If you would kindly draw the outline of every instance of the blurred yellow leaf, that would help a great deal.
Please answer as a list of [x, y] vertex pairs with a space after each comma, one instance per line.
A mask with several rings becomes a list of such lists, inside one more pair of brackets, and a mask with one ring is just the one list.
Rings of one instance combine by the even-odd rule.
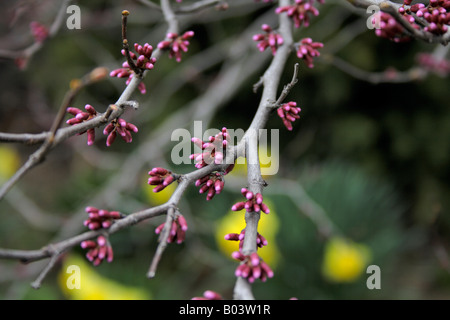
[[[265, 197], [263, 202], [268, 205], [271, 210], [269, 214], [261, 213], [258, 225], [258, 232], [268, 241], [268, 245], [258, 249], [259, 256], [273, 269], [275, 268], [279, 260], [279, 251], [275, 239], [279, 229], [279, 220], [273, 205]], [[216, 242], [221, 252], [232, 260], [231, 253], [239, 250], [239, 241], [224, 240], [224, 236], [229, 233], [235, 233], [239, 234], [245, 227], [244, 210], [237, 212], [231, 210], [217, 222], [215, 234]]]
[[[147, 291], [137, 287], [125, 286], [117, 282], [102, 276], [94, 270], [94, 268], [82, 257], [74, 255], [70, 255], [64, 258], [63, 264], [58, 276], [58, 284], [62, 292], [68, 299], [75, 300], [147, 300], [151, 298], [150, 293]], [[79, 276], [79, 288], [74, 287], [74, 276]], [[71, 270], [78, 270], [79, 275], [76, 274]]]
[[322, 269], [324, 276], [328, 279], [334, 282], [350, 282], [354, 281], [365, 271], [371, 255], [370, 250], [367, 246], [353, 242], [351, 240], [340, 237], [333, 237], [326, 244]]
[[20, 157], [16, 150], [15, 150], [11, 147], [2, 145], [1, 147], [0, 145], [0, 180], [9, 178], [18, 170], [20, 163]]

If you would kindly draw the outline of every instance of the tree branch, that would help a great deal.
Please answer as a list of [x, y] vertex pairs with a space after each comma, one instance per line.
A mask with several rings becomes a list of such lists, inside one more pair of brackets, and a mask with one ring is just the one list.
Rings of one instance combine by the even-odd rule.
[[[260, 103], [253, 120], [237, 148], [240, 155], [245, 149], [245, 155], [247, 159], [248, 174], [247, 179], [249, 190], [255, 194], [262, 193], [264, 182], [261, 175], [258, 151], [259, 129], [264, 128], [272, 110], [270, 107], [272, 102], [276, 100], [277, 91], [280, 80], [293, 43], [292, 34], [292, 27], [290, 19], [284, 15], [280, 15], [279, 19], [280, 25], [279, 32], [284, 40], [284, 44], [279, 48], [267, 70], [261, 78], [261, 83], [264, 87]], [[242, 250], [243, 254], [247, 255], [257, 250], [256, 246], [257, 230], [260, 214], [256, 212], [245, 212], [245, 219], [246, 222], [244, 244]], [[245, 279], [238, 277], [234, 288], [233, 299], [254, 300], [250, 283]], [[292, 82], [295, 84], [298, 70], [296, 65]], [[288, 0], [280, 0], [280, 6], [290, 5]], [[284, 98], [287, 94], [284, 90], [279, 99]], [[286, 88], [290, 88], [289, 84]]]

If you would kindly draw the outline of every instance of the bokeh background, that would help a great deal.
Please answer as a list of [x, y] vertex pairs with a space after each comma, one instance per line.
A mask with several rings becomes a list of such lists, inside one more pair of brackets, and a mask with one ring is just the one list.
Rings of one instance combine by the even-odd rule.
[[[265, 177], [268, 184], [263, 193], [273, 212], [261, 217], [260, 231], [270, 243], [259, 252], [275, 271], [275, 276], [265, 283], [257, 282], [253, 286], [256, 299], [450, 299], [449, 230], [450, 169], [450, 102], [449, 81], [445, 74], [429, 72], [424, 78], [398, 83], [372, 83], [354, 77], [332, 64], [330, 57], [337, 57], [370, 74], [387, 70], [405, 71], [417, 65], [417, 54], [435, 50], [436, 46], [417, 41], [397, 44], [379, 37], [366, 27], [367, 13], [353, 8], [340, 0], [327, 0], [309, 27], [295, 31], [295, 40], [308, 36], [325, 44], [321, 56], [310, 70], [293, 54], [287, 64], [282, 83], [290, 82], [294, 63], [300, 62], [299, 81], [287, 98], [302, 107], [301, 118], [289, 133], [275, 115], [266, 127], [280, 130], [280, 155], [270, 157], [280, 165], [278, 175]], [[203, 128], [247, 128], [259, 103], [260, 92], [253, 93], [252, 88], [270, 62], [270, 51], [259, 53], [251, 37], [261, 31], [261, 24], [278, 25], [274, 5], [245, 0], [230, 1], [228, 10], [209, 9], [180, 17], [180, 29], [196, 31], [189, 50], [178, 63], [164, 55], [145, 79], [147, 94], [134, 93], [133, 98], [141, 104], [137, 111], [127, 110], [123, 117], [140, 128], [130, 145], [119, 139], [108, 149], [99, 128], [94, 146], [86, 146], [86, 135], [70, 138], [51, 152], [44, 162], [26, 175], [0, 203], [0, 248], [37, 249], [45, 245], [83, 232], [84, 208], [89, 205], [129, 213], [167, 201], [173, 188], [156, 195], [146, 183], [148, 170], [156, 166], [168, 167], [179, 173], [193, 171], [193, 165], [174, 166], [171, 161], [172, 131], [177, 128], [192, 129], [193, 121], [203, 121]], [[208, 203], [195, 186], [188, 189], [179, 207], [190, 225], [186, 240], [182, 245], [172, 244], [166, 249], [155, 278], [150, 280], [145, 277], [157, 245], [154, 228], [164, 221], [164, 217], [155, 218], [114, 234], [110, 239], [115, 253], [114, 263], [91, 267], [80, 247], [69, 251], [47, 277], [38, 291], [29, 287], [47, 261], [24, 265], [16, 261], [0, 260], [0, 298], [12, 299], [190, 299], [212, 289], [230, 300], [235, 281], [234, 270], [237, 265], [229, 256], [238, 245], [222, 239], [227, 232], [239, 233], [243, 227], [243, 212], [230, 212], [231, 205], [240, 199], [239, 189], [245, 185], [245, 166], [239, 166], [227, 177], [225, 191]], [[25, 69], [21, 69], [10, 59], [0, 59], [0, 132], [37, 133], [48, 130], [71, 81], [100, 66], [113, 70], [122, 64], [120, 22], [121, 10], [130, 10], [128, 36], [132, 42], [156, 44], [164, 37], [166, 26], [161, 13], [137, 1], [95, 1], [74, 1], [81, 9], [81, 30], [69, 30], [65, 26], [32, 57]], [[19, 50], [34, 43], [28, 26], [32, 20], [50, 26], [61, 1], [1, 1], [0, 8], [6, 13], [0, 23], [0, 49]], [[108, 78], [86, 88], [77, 96], [74, 107], [83, 108], [88, 102], [101, 112], [118, 98], [124, 87], [123, 79]], [[4, 182], [37, 147], [2, 143], [0, 147], [0, 176]], [[72, 264], [81, 266], [82, 290], [68, 290], [65, 285], [66, 267]], [[378, 265], [381, 271], [381, 290], [369, 290], [366, 285], [368, 265]]]

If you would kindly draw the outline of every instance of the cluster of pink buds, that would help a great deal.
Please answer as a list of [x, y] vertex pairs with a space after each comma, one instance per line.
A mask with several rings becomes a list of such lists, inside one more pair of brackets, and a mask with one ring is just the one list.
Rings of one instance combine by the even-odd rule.
[[134, 133], [138, 132], [138, 128], [134, 124], [126, 122], [123, 118], [117, 118], [109, 123], [104, 129], [103, 132], [104, 135], [107, 135], [106, 144], [108, 147], [112, 145], [118, 133], [126, 143], [132, 143], [132, 137], [131, 133], [134, 132]]
[[[86, 103], [85, 108], [86, 112], [83, 111], [77, 108], [71, 107], [67, 108], [66, 111], [74, 116], [74, 118], [68, 119], [66, 122], [67, 124], [72, 125], [78, 124], [91, 119], [95, 117], [97, 115], [97, 111], [90, 105]], [[88, 145], [92, 145], [94, 143], [95, 139], [95, 130], [96, 129], [92, 128], [85, 131], [86, 133], [87, 131], [87, 143]], [[83, 134], [83, 132], [79, 134]]]
[[261, 211], [267, 214], [270, 212], [270, 211], [267, 205], [263, 203], [263, 198], [262, 194], [258, 193], [254, 194], [254, 193], [245, 188], [241, 188], [241, 194], [248, 200], [240, 202], [239, 202], [233, 205], [232, 208], [233, 211], [239, 211], [245, 208], [247, 212], [259, 212]]
[[111, 246], [105, 236], [102, 235], [98, 236], [96, 241], [90, 240], [82, 241], [80, 245], [83, 249], [88, 249], [88, 252], [86, 253], [86, 257], [89, 261], [93, 263], [94, 266], [98, 266], [105, 258], [108, 263], [113, 262], [113, 251]]
[[433, 72], [441, 76], [445, 76], [449, 74], [450, 74], [450, 61], [445, 59], [438, 59], [431, 54], [423, 53], [422, 53], [417, 56], [417, 60], [420, 66], [425, 69], [429, 71]]
[[293, 130], [292, 122], [296, 121], [295, 120], [300, 118], [299, 114], [301, 110], [301, 108], [297, 106], [296, 102], [290, 102], [286, 103], [281, 106], [277, 109], [277, 112], [280, 118], [282, 119], [283, 123], [288, 130], [291, 131]]
[[[186, 232], [188, 228], [187, 223], [185, 219], [181, 214], [177, 214], [177, 216], [172, 222], [171, 227], [169, 231], [169, 235], [167, 239], [167, 243], [171, 243], [175, 242], [179, 244], [182, 243], [185, 239]], [[156, 228], [155, 231], [156, 234], [160, 234], [164, 228], [165, 224], [166, 223], [163, 223]]]
[[40, 43], [44, 42], [47, 38], [49, 34], [47, 27], [46, 27], [38, 22], [36, 21], [32, 21], [30, 24], [30, 29], [36, 42]]
[[222, 296], [218, 293], [210, 290], [206, 290], [203, 294], [203, 296], [201, 297], [195, 297], [191, 299], [193, 300], [223, 300]]
[[97, 230], [102, 228], [105, 229], [109, 228], [112, 224], [114, 220], [123, 218], [123, 216], [120, 212], [116, 211], [109, 211], [101, 209], [96, 208], [91, 206], [85, 208], [86, 213], [88, 213], [88, 219], [85, 220], [83, 224], [92, 230]]
[[201, 149], [201, 153], [195, 153], [190, 155], [190, 159], [196, 161], [195, 167], [199, 169], [208, 165], [212, 163], [218, 164], [222, 164], [224, 157], [225, 159], [226, 149], [229, 143], [230, 137], [227, 132], [227, 128], [224, 127], [219, 133], [214, 136], [210, 136], [208, 142], [204, 142], [200, 139], [195, 137], [190, 140]]
[[278, 47], [282, 45], [284, 41], [281, 35], [273, 31], [273, 30], [269, 25], [265, 24], [262, 25], [262, 30], [265, 31], [265, 34], [257, 34], [253, 36], [253, 40], [260, 42], [256, 45], [261, 52], [268, 48], [269, 46], [271, 50], [273, 55], [275, 55], [278, 48]]
[[[224, 238], [225, 240], [234, 241], [239, 241], [239, 247], [240, 251], [242, 249], [245, 236], [245, 229], [243, 229], [240, 234], [234, 233], [230, 233], [225, 235]], [[257, 243], [257, 247], [260, 248], [267, 246], [268, 243], [266, 239], [258, 232], [256, 241]]]
[[[286, 6], [278, 7], [275, 12], [278, 14], [284, 12], [286, 12], [289, 17], [293, 19], [295, 27], [298, 28], [303, 25], [303, 26], [308, 27], [310, 23], [310, 17], [307, 15], [310, 14], [317, 16], [319, 12], [313, 5], [313, 0], [295, 0], [295, 4]], [[323, 3], [323, 0], [318, 2]]]
[[320, 56], [320, 51], [319, 53], [318, 49], [323, 47], [323, 43], [317, 42], [312, 42], [314, 41], [310, 38], [305, 38], [300, 41], [300, 42], [296, 44], [297, 48], [297, 57], [304, 60], [306, 64], [309, 68], [313, 68], [314, 67], [313, 62], [313, 58]]
[[262, 260], [256, 252], [254, 252], [249, 255], [245, 255], [239, 251], [232, 252], [232, 257], [242, 262], [235, 270], [235, 276], [245, 278], [252, 284], [257, 278], [264, 282], [269, 278], [272, 278], [274, 274], [270, 267]]
[[[417, 17], [422, 18], [427, 21], [427, 25], [424, 27], [424, 31], [427, 31], [436, 34], [440, 35], [446, 33], [448, 29], [448, 25], [450, 22], [450, 0], [430, 0], [428, 4], [418, 3], [411, 5], [412, 0], [404, 0], [404, 5], [399, 8], [399, 13], [404, 14], [409, 14], [414, 13]], [[405, 9], [405, 5], [410, 7]], [[415, 19], [411, 17], [413, 20]]]
[[220, 194], [224, 187], [224, 181], [223, 176], [222, 174], [218, 172], [214, 172], [201, 178], [197, 180], [196, 181], [195, 185], [200, 188], [199, 191], [200, 194], [206, 193], [207, 195], [206, 200], [208, 201], [212, 199], [216, 194]]
[[[130, 56], [134, 63], [136, 68], [137, 68], [142, 72], [146, 70], [150, 70], [154, 68], [154, 66], [156, 59], [152, 57], [153, 47], [147, 43], [142, 46], [135, 42], [134, 47], [136, 53], [129, 51]], [[127, 60], [122, 64], [122, 68], [116, 69], [110, 72], [110, 77], [127, 78], [126, 85], [128, 85], [133, 77], [135, 72], [134, 72], [132, 67], [129, 64]], [[138, 88], [142, 95], [146, 93], [146, 88], [144, 83], [140, 81]], [[126, 50], [122, 48], [121, 52], [123, 56], [126, 56]]]
[[169, 40], [163, 40], [158, 44], [158, 48], [162, 50], [169, 50], [169, 58], [175, 57], [176, 61], [180, 63], [182, 56], [182, 52], [187, 52], [188, 50], [189, 43], [188, 39], [192, 38], [194, 35], [194, 31], [187, 31], [182, 35], [180, 36], [176, 33], [168, 33], [166, 37]]
[[[381, 11], [374, 15], [372, 23], [376, 26], [379, 22], [378, 28], [375, 30], [375, 34], [379, 37], [386, 38], [392, 41], [397, 42], [403, 42], [411, 40], [405, 29], [389, 14]], [[414, 17], [405, 15], [403, 16], [414, 28], [418, 29], [419, 28], [417, 24], [415, 24]]]
[[148, 180], [148, 184], [150, 185], [154, 185], [157, 187], [154, 187], [153, 192], [158, 192], [162, 190], [172, 183], [172, 182], [176, 180], [174, 174], [173, 176], [172, 172], [164, 168], [158, 167], [156, 167], [151, 170], [147, 173], [151, 176]]

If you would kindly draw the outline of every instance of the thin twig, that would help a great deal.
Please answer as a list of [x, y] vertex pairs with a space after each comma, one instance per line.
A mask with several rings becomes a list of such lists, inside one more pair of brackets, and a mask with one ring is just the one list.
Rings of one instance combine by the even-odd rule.
[[129, 43], [127, 37], [127, 18], [129, 14], [129, 11], [123, 9], [122, 14], [122, 38], [123, 48], [125, 52], [125, 55], [129, 66], [137, 76], [142, 76], [142, 71], [141, 69], [137, 67], [135, 63], [131, 57], [129, 49]]
[[289, 93], [293, 87], [298, 81], [298, 77], [299, 65], [297, 62], [294, 66], [294, 70], [293, 75], [291, 82], [284, 86], [283, 90], [278, 99], [275, 103], [275, 107], [278, 107], [282, 103]]

